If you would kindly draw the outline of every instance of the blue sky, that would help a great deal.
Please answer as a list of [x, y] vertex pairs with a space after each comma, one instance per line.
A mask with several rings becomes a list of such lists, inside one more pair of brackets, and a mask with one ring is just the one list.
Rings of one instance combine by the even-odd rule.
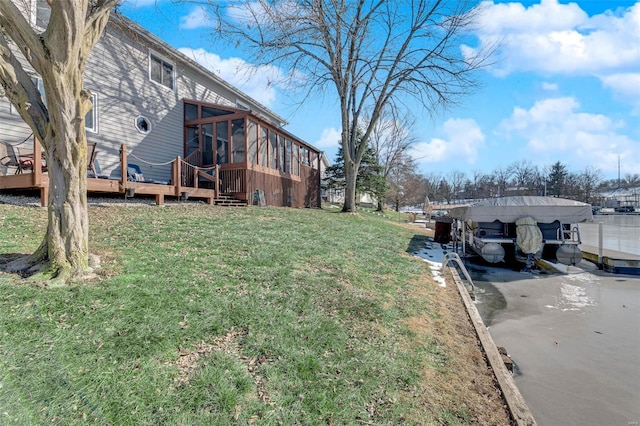
[[[473, 171], [489, 172], [517, 161], [527, 161], [542, 168], [561, 160], [571, 171], [579, 172], [588, 167], [597, 167], [607, 179], [617, 177], [619, 160], [621, 175], [640, 173], [640, 0], [588, 0], [571, 2], [556, 0], [526, 1], [494, 1], [483, 1], [484, 11], [481, 31], [475, 34], [476, 43], [489, 43], [497, 38], [502, 41], [495, 65], [477, 74], [484, 86], [453, 109], [447, 110], [432, 119], [425, 114], [416, 113], [416, 125], [409, 129], [416, 140], [412, 153], [417, 160], [420, 172], [446, 175], [454, 171], [464, 171], [469, 178]], [[287, 119], [289, 131], [324, 151], [332, 161], [339, 145], [340, 121], [337, 105], [328, 93], [321, 99], [308, 99], [302, 105], [282, 88], [269, 83], [269, 75], [284, 72], [273, 66], [250, 75], [236, 70], [253, 67], [243, 59], [242, 52], [216, 41], [211, 35], [211, 23], [201, 8], [192, 2], [176, 3], [171, 0], [127, 0], [121, 7], [122, 13]]]

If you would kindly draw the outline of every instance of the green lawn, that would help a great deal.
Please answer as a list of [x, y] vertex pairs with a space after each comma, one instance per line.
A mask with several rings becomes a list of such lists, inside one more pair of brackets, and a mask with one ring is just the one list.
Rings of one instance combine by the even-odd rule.
[[[474, 343], [457, 342], [456, 332], [437, 330], [443, 322], [443, 302], [433, 299], [440, 289], [429, 278], [426, 264], [408, 254], [409, 246], [424, 239], [422, 232], [398, 226], [397, 221], [368, 213], [349, 215], [321, 210], [252, 207], [237, 209], [187, 204], [164, 206], [115, 206], [90, 208], [90, 248], [103, 261], [96, 280], [61, 288], [48, 288], [43, 284], [0, 272], [0, 424], [78, 424], [143, 425], [306, 424], [310, 425], [387, 424], [463, 424], [482, 422], [483, 413], [462, 394], [468, 387], [458, 359], [459, 345], [473, 347]], [[36, 248], [46, 227], [46, 210], [0, 204], [0, 256], [5, 262], [17, 253], [28, 253]], [[437, 383], [460, 382], [459, 387], [437, 389]]]

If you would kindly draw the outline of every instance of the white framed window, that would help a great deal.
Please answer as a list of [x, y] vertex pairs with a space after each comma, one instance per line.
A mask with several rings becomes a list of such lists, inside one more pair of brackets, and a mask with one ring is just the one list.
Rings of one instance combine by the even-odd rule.
[[35, 21], [37, 27], [42, 28], [46, 28], [48, 24], [50, 19], [51, 9], [46, 0], [36, 0], [36, 4]]
[[174, 64], [160, 56], [150, 51], [149, 54], [149, 76], [150, 80], [162, 85], [174, 91]]
[[28, 19], [31, 24], [40, 30], [46, 29], [50, 18], [51, 10], [46, 0], [28, 0], [30, 1], [14, 2], [20, 11], [21, 10]]
[[151, 122], [145, 117], [141, 115], [137, 117], [136, 116], [134, 123], [135, 126], [138, 131], [143, 134], [148, 134], [151, 130]]
[[36, 76], [31, 76], [31, 79], [34, 84], [37, 88], [40, 94], [42, 99], [45, 106], [47, 106], [47, 103], [46, 96], [44, 88], [43, 81], [40, 77]]
[[[98, 94], [91, 92], [91, 101], [93, 105], [92, 110], [88, 112], [85, 116], [85, 129], [89, 131], [94, 133], [98, 133]], [[43, 83], [43, 81], [40, 77], [36, 76], [31, 76], [32, 81], [37, 88], [42, 98], [44, 105], [47, 106], [47, 101]]]
[[92, 109], [85, 115], [85, 130], [94, 133], [98, 133], [98, 94], [92, 92], [90, 100], [93, 105]]

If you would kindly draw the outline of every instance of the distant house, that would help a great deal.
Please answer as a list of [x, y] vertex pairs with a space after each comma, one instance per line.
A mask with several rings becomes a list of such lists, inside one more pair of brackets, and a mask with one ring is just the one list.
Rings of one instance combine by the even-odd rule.
[[624, 188], [608, 189], [599, 191], [594, 194], [594, 199], [597, 200], [594, 204], [601, 208], [608, 209], [612, 209], [617, 212], [640, 212], [640, 187], [633, 188]]
[[[130, 194], [155, 194], [158, 202], [162, 203], [165, 196], [181, 196], [202, 197], [213, 203], [224, 196], [250, 203], [260, 194], [260, 200], [268, 205], [302, 207], [319, 207], [321, 198], [320, 180], [321, 158], [319, 150], [283, 129], [286, 120], [125, 17], [112, 13], [104, 35], [89, 56], [85, 76], [85, 88], [91, 91], [94, 105], [85, 122], [88, 141], [97, 143], [96, 164], [103, 179], [89, 179], [88, 192], [124, 192], [131, 187]], [[40, 143], [29, 137], [31, 131], [5, 97], [0, 97], [0, 141], [18, 153], [33, 153]], [[14, 167], [6, 159], [0, 171], [0, 188], [39, 188], [45, 198], [48, 185], [47, 171]], [[48, 18], [48, 7], [44, 0], [31, 0], [31, 10], [26, 12], [33, 26], [42, 29]], [[137, 165], [133, 176], [122, 171], [131, 169], [132, 164]], [[33, 80], [41, 86], [40, 78], [33, 72]]]

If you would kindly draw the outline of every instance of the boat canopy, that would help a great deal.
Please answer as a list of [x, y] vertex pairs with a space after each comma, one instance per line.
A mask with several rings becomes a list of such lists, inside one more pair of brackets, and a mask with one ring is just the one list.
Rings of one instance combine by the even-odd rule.
[[560, 198], [536, 196], [511, 196], [484, 200], [468, 206], [455, 207], [448, 210], [449, 216], [463, 221], [482, 222], [492, 222], [497, 220], [503, 223], [512, 223], [523, 217], [530, 217], [541, 223], [551, 223], [557, 220], [563, 223], [578, 223], [592, 219], [592, 209], [591, 205], [577, 201]]

